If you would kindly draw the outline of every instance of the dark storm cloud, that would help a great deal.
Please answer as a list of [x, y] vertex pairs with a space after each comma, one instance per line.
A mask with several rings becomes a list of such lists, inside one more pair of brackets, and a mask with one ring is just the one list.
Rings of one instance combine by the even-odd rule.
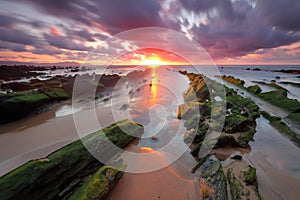
[[6, 42], [2, 41], [0, 45], [0, 50], [8, 50], [16, 52], [25, 52], [28, 50], [24, 47], [26, 47], [25, 45], [12, 43], [8, 42]]
[[41, 21], [29, 19], [25, 18], [27, 17], [21, 16], [15, 16], [11, 13], [0, 13], [0, 27], [11, 28], [17, 24], [28, 24], [35, 28], [40, 28], [44, 27], [44, 25]]
[[272, 24], [272, 25], [285, 30], [300, 30], [300, 1], [298, 0], [261, 0], [257, 2], [257, 8], [260, 12], [263, 18], [268, 21], [268, 23]]
[[0, 40], [3, 41], [15, 43], [20, 44], [28, 45], [32, 45], [36, 43], [37, 42], [37, 38], [28, 34], [27, 34], [22, 31], [11, 28], [4, 28], [0, 27]]
[[48, 48], [40, 49], [34, 49], [32, 52], [32, 53], [37, 54], [42, 54], [40, 55], [44, 54], [49, 55], [55, 55], [62, 54], [65, 52], [59, 49], [54, 49], [47, 47]]
[[[296, 15], [300, 9], [294, 9], [294, 7], [298, 7], [300, 1], [282, 0], [277, 1], [265, 0], [258, 1], [257, 5], [253, 6], [247, 1], [237, 1], [233, 2], [226, 0], [214, 0], [210, 2], [204, 0], [196, 1], [180, 0], [184, 8], [191, 12], [207, 13], [207, 20], [205, 24], [202, 23], [199, 27], [195, 26], [190, 30], [190, 32], [198, 42], [208, 50], [213, 57], [229, 57], [242, 56], [260, 49], [269, 48], [273, 48], [294, 43], [300, 41], [300, 37], [299, 32], [296, 31], [300, 21], [296, 22]], [[208, 12], [215, 8], [218, 12], [217, 15], [211, 16]], [[289, 7], [293, 5], [293, 9]], [[289, 12], [286, 8], [290, 8]]]
[[87, 25], [91, 25], [95, 22], [100, 24], [106, 28], [110, 33], [115, 33], [126, 30], [134, 28], [152, 26], [164, 26], [160, 18], [159, 13], [161, 8], [159, 2], [155, 0], [125, 0], [109, 0], [93, 1], [89, 1], [73, 0], [75, 1], [65, 0], [56, 1], [48, 0], [27, 0], [28, 2], [37, 7], [42, 11], [60, 17], [68, 18], [82, 23]]
[[103, 1], [99, 1], [98, 7], [100, 12], [99, 11], [99, 15], [100, 23], [104, 25], [110, 32], [115, 33], [133, 28], [155, 26], [163, 26], [162, 22], [159, 15], [159, 12], [161, 8], [160, 4], [154, 0], [142, 0], [144, 1], [130, 0], [125, 1], [123, 0], [105, 0]]
[[44, 34], [44, 37], [47, 42], [51, 45], [58, 48], [66, 49], [70, 50], [85, 51], [89, 51], [92, 49], [89, 47], [87, 47], [82, 44], [75, 43], [73, 40], [67, 37], [61, 36], [55, 36], [48, 34]]
[[14, 18], [13, 17], [2, 14], [0, 14], [0, 27], [7, 27], [11, 26], [17, 22], [18, 21]]
[[72, 30], [66, 27], [64, 27], [64, 29], [66, 32], [69, 38], [73, 39], [77, 39], [89, 42], [94, 42], [96, 41], [95, 38], [100, 39], [100, 40], [106, 38], [106, 37], [100, 34], [93, 34], [89, 32], [89, 31], [85, 29], [77, 30]]

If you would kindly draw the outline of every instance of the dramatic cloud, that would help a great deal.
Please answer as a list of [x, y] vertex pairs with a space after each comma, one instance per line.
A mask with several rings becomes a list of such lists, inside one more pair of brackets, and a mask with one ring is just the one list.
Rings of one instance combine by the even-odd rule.
[[73, 50], [82, 51], [89, 51], [92, 49], [83, 45], [85, 44], [81, 44], [77, 43], [70, 39], [66, 37], [54, 35], [55, 36], [48, 34], [44, 34], [44, 37], [49, 44], [58, 48]]
[[[217, 58], [222, 57], [233, 57], [245, 55], [259, 49], [279, 47], [279, 46], [291, 44], [300, 40], [299, 32], [295, 31], [297, 28], [299, 22], [293, 22], [294, 16], [298, 15], [296, 9], [289, 10], [287, 15], [285, 11], [288, 5], [291, 6], [298, 7], [299, 3], [295, 1], [278, 0], [276, 4], [274, 1], [263, 0], [256, 4], [252, 4], [247, 1], [236, 1], [232, 2], [228, 0], [196, 1], [180, 0], [184, 8], [189, 10], [185, 12], [194, 12], [199, 15], [204, 14], [203, 20], [198, 26], [196, 21], [191, 25], [189, 20], [183, 21], [183, 26], [189, 30], [189, 34], [209, 51], [213, 57]], [[288, 22], [290, 16], [292, 17], [291, 22]], [[271, 7], [272, 12], [268, 12]], [[279, 19], [285, 19], [280, 21]]]
[[99, 23], [107, 29], [111, 33], [115, 33], [126, 30], [134, 28], [152, 26], [163, 26], [162, 22], [160, 18], [159, 13], [161, 7], [158, 1], [154, 0], [144, 0], [140, 1], [134, 0], [112, 0], [90, 1], [85, 1], [77, 0], [73, 1], [67, 0], [61, 0], [54, 3], [52, 0], [32, 0], [27, 1], [42, 11], [59, 17], [71, 19], [82, 23], [86, 25], [93, 25], [93, 22]]
[[299, 31], [300, 29], [299, 10], [300, 12], [300, 1], [298, 0], [260, 0], [262, 1], [257, 1], [257, 8], [259, 11], [262, 17], [270, 24], [276, 27], [286, 30], [290, 30]]
[[25, 33], [20, 30], [18, 30], [11, 28], [0, 28], [0, 40], [3, 41], [15, 43], [20, 44], [28, 45], [32, 45], [36, 42], [37, 38], [28, 34]]
[[[122, 50], [122, 44], [106, 44], [104, 40], [117, 33], [138, 27], [167, 27], [184, 33], [188, 38], [196, 40], [209, 52], [216, 62], [224, 62], [228, 60], [240, 62], [254, 57], [261, 62], [270, 62], [270, 58], [276, 59], [272, 54], [277, 55], [276, 60], [280, 59], [285, 61], [289, 59], [296, 63], [300, 60], [300, 49], [286, 50], [291, 46], [300, 42], [300, 23], [299, 16], [300, 0], [100, 0], [96, 1], [90, 0], [62, 0], [58, 1], [46, 0], [31, 0], [13, 1], [5, 0], [0, 3], [5, 9], [0, 9], [0, 53], [1, 58], [7, 57], [6, 52], [26, 52], [36, 55], [35, 60], [39, 57], [41, 61], [50, 55], [52, 60], [59, 59], [67, 59], [67, 61], [80, 61], [92, 48], [100, 48], [103, 54]], [[187, 45], [176, 45], [181, 43], [175, 39], [172, 44], [187, 52], [194, 53]], [[154, 35], [148, 42], [161, 42], [162, 35]], [[18, 10], [13, 6], [19, 4]]]
[[13, 24], [17, 22], [18, 21], [14, 18], [6, 15], [0, 14], [0, 27], [9, 27], [13, 25]]

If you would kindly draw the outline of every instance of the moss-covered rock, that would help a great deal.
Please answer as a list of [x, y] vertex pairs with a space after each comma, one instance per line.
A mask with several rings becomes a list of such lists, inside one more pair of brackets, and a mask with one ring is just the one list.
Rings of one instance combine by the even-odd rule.
[[246, 88], [247, 91], [254, 94], [258, 94], [262, 92], [262, 89], [257, 85], [252, 85], [254, 86], [250, 86]]
[[225, 132], [230, 133], [241, 132], [245, 130], [248, 126], [248, 125], [252, 123], [253, 120], [251, 119], [238, 114], [235, 115], [233, 114], [226, 117], [225, 122]]
[[196, 144], [191, 148], [191, 152], [190, 152], [194, 157], [198, 157], [200, 149], [202, 145], [202, 142], [200, 142]]
[[223, 75], [218, 77], [220, 77], [220, 78], [235, 85], [242, 86], [245, 84], [245, 81], [234, 77], [233, 76], [229, 76]]
[[68, 198], [66, 199], [71, 200], [77, 200], [81, 199], [88, 200], [105, 200], [109, 194], [110, 191], [114, 188], [117, 183], [121, 178], [123, 174], [123, 172], [119, 171], [107, 166], [103, 166], [105, 167], [102, 167], [94, 174], [73, 194]]
[[208, 194], [207, 195], [209, 199], [228, 199], [227, 194], [227, 183], [226, 179], [221, 163], [210, 159], [207, 159], [202, 165], [200, 168], [201, 173], [200, 180], [202, 179], [206, 184], [212, 188], [213, 188], [213, 191], [212, 191]]
[[249, 165], [248, 168], [248, 170], [243, 172], [243, 175], [244, 181], [246, 184], [247, 185], [253, 185], [255, 188], [255, 192], [257, 196], [258, 199], [261, 200], [261, 198], [258, 188], [258, 184], [256, 172], [256, 168], [253, 167]]
[[70, 98], [70, 96], [61, 88], [46, 88], [48, 89], [44, 88], [46, 89], [42, 89], [38, 91], [46, 95], [50, 98], [50, 100], [54, 101], [55, 100], [62, 100]]
[[300, 113], [298, 110], [297, 112], [289, 114], [287, 117], [287, 119], [291, 121], [291, 122], [295, 124], [300, 125]]
[[283, 81], [278, 83], [284, 84], [288, 84], [292, 85], [296, 87], [300, 87], [300, 83], [291, 82], [287, 81]]
[[287, 91], [288, 90], [279, 85], [275, 83], [275, 81], [274, 79], [271, 83], [267, 83], [262, 81], [253, 81], [256, 83], [263, 84], [261, 85], [266, 85], [272, 87], [276, 89]]
[[[88, 149], [98, 155], [105, 155], [110, 158], [120, 152], [110, 151], [109, 147], [106, 145], [106, 141], [109, 140], [120, 148], [124, 148], [135, 139], [132, 135], [141, 135], [143, 131], [143, 127], [139, 124], [128, 120], [123, 120], [123, 121], [113, 124], [102, 131], [93, 133], [62, 148], [52, 153], [45, 158], [30, 161], [10, 172], [0, 178], [0, 200], [15, 199], [62, 199], [70, 193], [62, 191], [71, 186], [74, 180], [79, 179], [81, 180], [77, 183], [82, 183], [83, 179], [88, 175], [92, 174], [104, 165], [101, 163], [87, 150], [82, 141], [92, 149]], [[128, 135], [128, 131], [131, 135]]]
[[[221, 147], [247, 147], [249, 141], [252, 141], [256, 125], [255, 120], [260, 116], [259, 111], [259, 107], [249, 98], [245, 98], [237, 94], [237, 92], [225, 86], [227, 105], [227, 112], [224, 125], [219, 123], [224, 115], [226, 114], [222, 112], [222, 106], [220, 106], [221, 110], [216, 108], [212, 109], [210, 108], [211, 100], [200, 102], [197, 99], [193, 101], [180, 105], [177, 117], [180, 119], [185, 119], [185, 127], [188, 129], [195, 129], [196, 133], [191, 150], [191, 154], [198, 158], [198, 154], [203, 141], [210, 127], [212, 131], [216, 130], [220, 130], [223, 128], [224, 133], [239, 134], [239, 136], [224, 134], [218, 139], [215, 148]], [[191, 81], [191, 85], [189, 89], [197, 87], [198, 83], [202, 88], [204, 76], [187, 73], [187, 75]], [[213, 85], [213, 93], [219, 94], [221, 91], [221, 85], [224, 91], [224, 86], [212, 80], [206, 78], [206, 83]], [[226, 77], [227, 80], [231, 80], [236, 84], [243, 86], [243, 81], [239, 79], [235, 79], [234, 77]], [[259, 90], [259, 87], [253, 87], [253, 90]], [[210, 119], [212, 115], [215, 119]], [[219, 118], [220, 116], [220, 120], [215, 120]]]
[[284, 90], [274, 90], [276, 91], [272, 91], [259, 94], [258, 96], [262, 99], [280, 108], [293, 112], [297, 110], [300, 110], [300, 102], [294, 99], [289, 99], [287, 96], [287, 92]]
[[256, 169], [257, 168], [251, 167], [253, 166], [248, 166], [248, 170], [243, 173], [244, 178], [244, 182], [248, 185], [257, 185]]
[[207, 160], [209, 156], [208, 155], [202, 158], [199, 158], [196, 164], [192, 167], [191, 172], [193, 173]]
[[0, 104], [0, 123], [4, 123], [19, 119], [33, 112], [39, 107], [50, 101], [50, 99], [46, 94], [38, 92], [39, 91], [31, 91], [27, 92], [20, 92], [12, 94], [6, 95], [7, 96], [2, 98], [3, 100]]
[[[287, 96], [287, 90], [273, 82], [268, 84], [263, 82], [258, 83], [263, 84], [271, 86], [277, 89], [273, 91], [256, 94], [257, 96], [266, 101], [280, 108], [290, 111], [294, 112], [298, 110], [300, 110], [300, 102], [294, 99], [289, 99]], [[242, 80], [229, 76], [230, 77], [225, 76], [221, 76], [222, 79], [226, 81], [234, 84], [242, 88], [247, 90], [247, 88], [245, 88], [243, 83]], [[253, 93], [252, 88], [248, 91]]]
[[186, 129], [192, 129], [190, 128], [196, 129], [199, 127], [199, 123], [200, 125], [204, 120], [203, 116], [197, 115], [199, 114], [195, 114], [192, 116], [184, 122], [184, 127], [185, 125]]
[[229, 168], [227, 172], [227, 179], [230, 191], [230, 195], [232, 200], [237, 200], [241, 199], [241, 194], [242, 190], [241, 185], [233, 173], [233, 169], [231, 168]]
[[202, 118], [201, 115], [209, 115], [210, 111], [210, 109], [208, 105], [204, 103], [196, 102], [189, 102], [187, 103], [181, 104], [178, 109], [177, 118], [180, 119], [184, 119], [188, 120], [193, 117], [195, 117], [194, 115], [197, 115], [195, 116], [200, 118], [198, 119]]
[[55, 101], [64, 100], [70, 98], [70, 97], [63, 89], [59, 88], [50, 88], [46, 89], [42, 89], [37, 91], [33, 90], [17, 92], [11, 93], [1, 97], [0, 100], [0, 123], [5, 123], [19, 119], [28, 115], [35, 112], [39, 107], [43, 106], [48, 103]]
[[209, 99], [210, 94], [208, 88], [206, 84], [206, 81], [202, 75], [195, 74], [191, 73], [187, 74], [188, 77], [191, 82], [189, 87], [187, 91], [184, 95], [184, 99], [186, 102], [195, 101], [203, 102], [208, 99]]
[[214, 148], [218, 148], [231, 147], [239, 147], [239, 143], [236, 140], [234, 136], [227, 134], [222, 134], [218, 139], [216, 144]]
[[251, 199], [257, 199], [261, 199], [258, 189], [258, 185], [256, 175], [256, 169], [253, 167], [249, 166], [247, 171], [240, 171], [240, 176], [236, 177], [234, 173], [233, 174], [234, 168], [229, 168], [227, 171], [227, 179], [230, 191], [230, 195], [232, 200], [249, 199], [250, 199], [250, 194], [250, 193], [255, 192], [256, 198], [253, 198], [254, 197], [253, 195]]

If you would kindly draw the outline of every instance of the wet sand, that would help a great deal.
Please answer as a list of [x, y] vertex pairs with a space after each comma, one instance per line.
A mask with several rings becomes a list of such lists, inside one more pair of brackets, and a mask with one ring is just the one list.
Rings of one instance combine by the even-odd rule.
[[137, 200], [170, 199], [175, 200], [192, 199], [196, 199], [195, 194], [195, 185], [193, 180], [187, 180], [180, 177], [171, 167], [167, 167], [167, 168], [157, 171], [149, 173], [139, 174], [133, 174], [125, 173], [123, 177], [113, 191], [110, 200], [118, 200], [122, 199], [127, 200]]
[[[145, 173], [125, 173], [111, 194], [110, 197], [111, 200], [137, 200], [144, 199], [142, 200], [165, 199], [181, 200], [184, 199], [195, 199], [199, 198], [199, 188], [197, 182], [197, 175], [189, 176], [183, 176], [180, 171], [185, 170], [186, 174], [187, 169], [179, 169], [184, 166], [180, 166], [179, 163], [170, 165], [162, 169], [156, 171]], [[145, 164], [145, 162], [152, 163], [152, 162], [159, 163], [167, 163], [168, 161], [163, 153], [156, 152], [151, 158], [146, 161], [141, 158], [141, 160], [137, 160], [135, 164], [139, 165], [139, 163]], [[128, 150], [137, 152], [138, 150], [143, 153], [151, 152], [151, 149], [146, 149], [131, 145]]]
[[262, 117], [257, 120], [257, 132], [254, 136], [254, 142], [250, 142], [251, 152], [246, 155], [249, 160], [257, 169], [258, 180], [259, 186], [259, 190], [264, 200], [265, 199], [297, 199], [300, 195], [300, 163], [299, 161], [300, 149], [296, 146], [288, 139], [283, 136], [269, 124], [267, 120]]

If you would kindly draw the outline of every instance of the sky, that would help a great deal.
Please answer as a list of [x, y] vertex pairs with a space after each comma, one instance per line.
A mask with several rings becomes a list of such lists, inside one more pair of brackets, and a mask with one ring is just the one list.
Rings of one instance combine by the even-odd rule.
[[[70, 64], [85, 63], [91, 52], [96, 50], [102, 54], [98, 59], [98, 64], [114, 63], [119, 64], [146, 64], [150, 63], [183, 64], [185, 60], [175, 55], [178, 51], [197, 56], [194, 50], [180, 37], [171, 39], [163, 34], [157, 33], [144, 39], [143, 44], [150, 47], [154, 44], [163, 44], [167, 51], [160, 51], [153, 48], [144, 49], [139, 35], [121, 40], [108, 41], [122, 32], [137, 28], [150, 27], [164, 28], [177, 31], [189, 40], [195, 42], [205, 49], [214, 62], [219, 65], [262, 64], [300, 64], [300, 0], [294, 0], [83, 0], [0, 0], [0, 64], [42, 64], [65, 63]], [[123, 56], [113, 61], [114, 55], [123, 52]], [[169, 48], [176, 52], [168, 52]]]

